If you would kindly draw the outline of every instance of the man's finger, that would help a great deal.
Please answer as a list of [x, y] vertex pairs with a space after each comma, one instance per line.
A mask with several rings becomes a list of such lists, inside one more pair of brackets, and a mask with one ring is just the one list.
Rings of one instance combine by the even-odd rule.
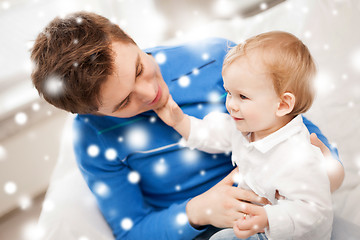
[[331, 155], [331, 152], [330, 151], [324, 143], [319, 139], [315, 133], [312, 133], [310, 136], [310, 138], [311, 144], [319, 148], [320, 148], [321, 151], [325, 156], [330, 155]]
[[240, 202], [240, 209], [239, 209], [240, 211], [249, 215], [257, 215], [261, 213], [263, 208], [264, 207], [260, 206], [250, 203], [244, 202]]
[[254, 192], [250, 190], [246, 190], [239, 188], [237, 188], [235, 192], [236, 195], [235, 196], [236, 198], [242, 201], [246, 201], [255, 203], [259, 204], [264, 205], [270, 204], [270, 202], [265, 198], [260, 197], [254, 193]]

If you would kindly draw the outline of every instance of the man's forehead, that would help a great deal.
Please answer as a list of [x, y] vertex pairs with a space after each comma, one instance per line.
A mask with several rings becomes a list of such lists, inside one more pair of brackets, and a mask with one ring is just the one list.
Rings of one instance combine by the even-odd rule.
[[136, 45], [115, 42], [112, 47], [114, 54], [114, 71], [107, 79], [104, 83], [101, 88], [101, 104], [100, 108], [106, 109], [107, 111], [112, 109], [118, 102], [126, 98], [132, 88], [136, 73], [136, 67], [139, 63], [140, 60], [139, 51], [137, 51]]

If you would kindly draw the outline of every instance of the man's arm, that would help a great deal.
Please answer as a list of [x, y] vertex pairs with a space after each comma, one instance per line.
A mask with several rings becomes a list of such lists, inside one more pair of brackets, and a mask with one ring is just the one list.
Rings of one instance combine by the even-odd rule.
[[303, 116], [303, 121], [311, 135], [310, 138], [311, 142], [314, 146], [319, 147], [321, 151], [325, 157], [327, 161], [327, 173], [330, 181], [330, 185], [331, 193], [338, 189], [341, 185], [344, 179], [344, 175], [345, 175], [343, 166], [339, 157], [338, 151], [335, 147], [331, 146], [329, 142], [318, 127], [310, 121]]
[[[156, 208], [152, 205], [148, 203], [144, 196], [140, 183], [130, 181], [129, 177], [133, 170], [126, 164], [118, 159], [109, 161], [105, 156], [105, 151], [109, 148], [94, 128], [91, 123], [80, 120], [75, 120], [75, 129], [79, 135], [74, 142], [75, 153], [80, 170], [90, 189], [96, 198], [99, 209], [108, 223], [117, 239], [142, 239], [145, 235], [147, 239], [192, 239], [201, 232], [190, 225], [186, 217], [186, 207], [188, 200], [171, 204], [167, 207], [162, 209]], [[97, 146], [99, 150], [99, 154], [88, 154], [88, 150], [89, 146]], [[145, 174], [140, 177], [145, 178]]]
[[330, 188], [331, 192], [333, 192], [338, 189], [341, 185], [344, 179], [345, 173], [344, 174], [344, 169], [342, 165], [338, 159], [335, 159], [331, 153], [329, 148], [321, 141], [320, 140], [315, 133], [311, 133], [310, 138], [311, 142], [314, 146], [319, 147], [324, 156], [325, 156], [326, 162], [327, 173], [330, 181]]

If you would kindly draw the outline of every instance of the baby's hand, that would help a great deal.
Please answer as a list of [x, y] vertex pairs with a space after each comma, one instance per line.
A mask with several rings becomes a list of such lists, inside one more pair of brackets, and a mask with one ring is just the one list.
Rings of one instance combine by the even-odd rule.
[[252, 209], [252, 213], [249, 212], [251, 211], [246, 211], [249, 209], [243, 209], [244, 214], [243, 218], [237, 220], [234, 225], [233, 228], [235, 235], [239, 238], [247, 238], [257, 233], [262, 232], [268, 227], [268, 220], [266, 210], [261, 206], [254, 206]]
[[172, 127], [174, 127], [178, 124], [184, 119], [185, 115], [177, 104], [172, 98], [171, 95], [170, 95], [166, 104], [159, 108], [154, 110], [156, 113], [162, 120], [164, 122], [168, 125]]

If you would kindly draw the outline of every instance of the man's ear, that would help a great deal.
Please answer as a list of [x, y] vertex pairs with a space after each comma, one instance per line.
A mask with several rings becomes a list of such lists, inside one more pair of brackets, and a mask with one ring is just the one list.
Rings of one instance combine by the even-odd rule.
[[288, 114], [293, 110], [295, 103], [295, 97], [292, 93], [288, 92], [285, 92], [280, 98], [280, 102], [278, 103], [278, 107], [276, 113], [277, 116], [280, 117], [284, 116]]

